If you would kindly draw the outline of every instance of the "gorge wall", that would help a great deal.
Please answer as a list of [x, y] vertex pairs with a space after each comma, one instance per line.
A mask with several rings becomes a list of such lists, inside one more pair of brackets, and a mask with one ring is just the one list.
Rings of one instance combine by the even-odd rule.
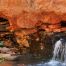
[[40, 29], [43, 29], [49, 32], [53, 32], [52, 31], [56, 32], [65, 31], [66, 29], [66, 27], [62, 27], [61, 24], [61, 20], [63, 24], [63, 21], [66, 21], [66, 1], [64, 0], [7, 0], [3, 1], [5, 0], [0, 0], [0, 17], [7, 18], [9, 21], [10, 25], [9, 29], [11, 30], [15, 30], [21, 28], [27, 28], [27, 30], [28, 28], [27, 33], [31, 33], [36, 32], [36, 31], [35, 27], [38, 26], [40, 26]]

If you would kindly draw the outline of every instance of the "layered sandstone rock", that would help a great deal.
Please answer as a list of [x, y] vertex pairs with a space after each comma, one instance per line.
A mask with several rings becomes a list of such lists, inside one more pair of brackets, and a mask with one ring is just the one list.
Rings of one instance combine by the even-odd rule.
[[[61, 27], [60, 25], [59, 25], [61, 20], [64, 20], [65, 22], [66, 18], [66, 1], [64, 0], [0, 0], [0, 16], [8, 19], [10, 23], [10, 30], [14, 30], [18, 28], [36, 28], [34, 27], [39, 26], [42, 28], [40, 29], [45, 29], [47, 31], [62, 31], [60, 30], [62, 29], [63, 32], [64, 30], [65, 32], [66, 28], [62, 28]], [[47, 27], [45, 24], [45, 23], [52, 24]]]

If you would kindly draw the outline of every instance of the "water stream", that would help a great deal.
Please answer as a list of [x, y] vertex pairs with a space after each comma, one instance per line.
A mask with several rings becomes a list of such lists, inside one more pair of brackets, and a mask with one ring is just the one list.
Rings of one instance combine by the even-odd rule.
[[65, 39], [62, 39], [62, 38], [56, 42], [55, 45], [53, 53], [53, 57], [52, 58], [49, 62], [44, 64], [43, 66], [66, 66], [66, 43]]
[[[40, 63], [32, 66], [66, 66], [66, 43], [65, 39], [61, 38], [60, 40], [56, 41], [54, 48], [53, 55], [52, 59], [48, 62], [44, 63]], [[27, 66], [31, 66], [33, 65], [29, 65]]]

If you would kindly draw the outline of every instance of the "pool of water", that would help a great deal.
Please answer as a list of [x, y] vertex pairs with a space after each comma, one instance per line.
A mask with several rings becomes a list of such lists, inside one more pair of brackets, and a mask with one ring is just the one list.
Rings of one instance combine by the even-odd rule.
[[[43, 62], [43, 61], [36, 63], [38, 62], [30, 63], [25, 64], [27, 63], [21, 63], [20, 61], [20, 63], [17, 61], [7, 61], [0, 63], [0, 66], [66, 66], [66, 63], [62, 63], [62, 62], [52, 60], [48, 62]], [[28, 62], [28, 61], [27, 60], [27, 62]]]

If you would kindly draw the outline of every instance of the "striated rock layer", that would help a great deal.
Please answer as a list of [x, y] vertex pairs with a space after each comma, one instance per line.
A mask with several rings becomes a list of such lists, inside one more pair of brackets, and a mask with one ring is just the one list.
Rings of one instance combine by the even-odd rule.
[[10, 25], [9, 29], [11, 30], [15, 30], [21, 28], [27, 28], [27, 30], [28, 28], [27, 33], [32, 33], [36, 31], [36, 27], [39, 26], [40, 26], [40, 29], [43, 29], [49, 32], [53, 32], [52, 31], [56, 32], [65, 31], [66, 29], [66, 27], [63, 27], [59, 24], [62, 24], [59, 22], [64, 21], [66, 21], [66, 1], [64, 0], [0, 0], [0, 17], [7, 18], [9, 21]]

